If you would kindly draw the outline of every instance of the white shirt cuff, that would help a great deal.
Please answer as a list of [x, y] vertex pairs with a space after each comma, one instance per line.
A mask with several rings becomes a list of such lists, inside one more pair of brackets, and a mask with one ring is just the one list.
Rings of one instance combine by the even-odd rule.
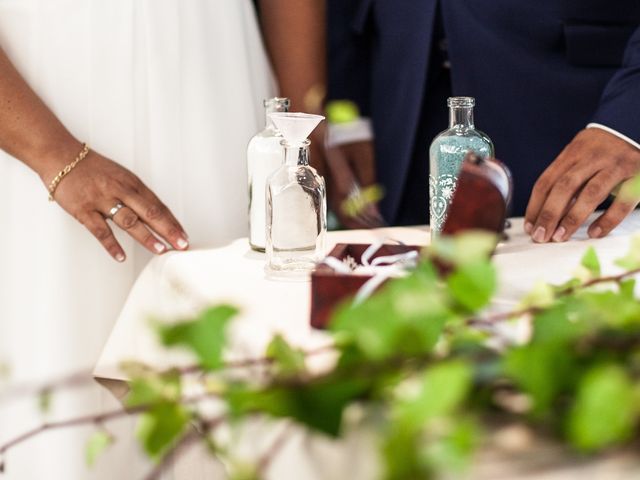
[[374, 139], [372, 124], [369, 118], [361, 117], [353, 121], [346, 123], [330, 124], [328, 128], [328, 134], [326, 143], [329, 148], [351, 143], [370, 141]]
[[637, 142], [623, 134], [611, 128], [601, 124], [597, 123], [589, 123], [586, 128], [597, 128], [605, 131], [623, 140], [640, 150], [640, 143]]

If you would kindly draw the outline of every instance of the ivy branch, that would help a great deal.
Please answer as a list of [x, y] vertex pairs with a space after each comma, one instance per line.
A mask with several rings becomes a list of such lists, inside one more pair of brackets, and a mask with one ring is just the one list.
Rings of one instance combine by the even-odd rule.
[[[148, 455], [161, 460], [147, 478], [156, 478], [189, 447], [200, 440], [212, 447], [210, 435], [221, 423], [232, 420], [234, 425], [258, 416], [286, 419], [313, 432], [338, 437], [348, 429], [342, 414], [351, 406], [374, 410], [382, 415], [377, 427], [386, 480], [428, 479], [466, 462], [483, 435], [477, 425], [490, 413], [502, 408], [535, 424], [555, 425], [554, 431], [574, 449], [591, 453], [634, 439], [640, 425], [640, 411], [638, 407], [640, 362], [636, 354], [640, 332], [640, 304], [634, 294], [635, 278], [640, 272], [640, 239], [634, 239], [630, 252], [617, 263], [626, 270], [618, 275], [603, 276], [595, 250], [586, 251], [576, 277], [561, 286], [543, 285], [535, 288], [513, 312], [484, 314], [497, 288], [495, 269], [488, 259], [487, 238], [470, 236], [457, 238], [438, 247], [444, 259], [454, 265], [450, 274], [441, 279], [433, 262], [426, 258], [410, 276], [393, 281], [363, 304], [342, 306], [335, 314], [330, 333], [334, 343], [309, 352], [293, 347], [279, 334], [272, 340], [264, 357], [230, 362], [223, 361], [226, 328], [238, 311], [229, 305], [206, 309], [195, 318], [156, 327], [159, 338], [164, 347], [188, 349], [199, 361], [191, 367], [159, 371], [141, 364], [128, 364], [131, 390], [123, 409], [96, 415], [43, 424], [0, 447], [0, 456], [46, 430], [102, 423], [126, 415], [140, 415], [138, 435]], [[500, 352], [487, 345], [492, 333], [487, 327], [522, 316], [531, 319], [533, 332], [528, 343], [508, 345]], [[250, 478], [262, 478], [291, 434], [287, 427], [257, 462]], [[75, 388], [87, 378], [78, 373], [61, 382], [19, 389], [18, 395], [57, 392], [59, 388]], [[225, 406], [222, 417], [204, 420], [197, 410], [198, 401], [217, 397]], [[336, 364], [320, 373], [308, 372], [308, 359], [332, 351], [337, 358]], [[526, 408], [511, 410], [495, 396], [498, 391], [526, 397]], [[195, 374], [205, 393], [189, 398], [182, 394], [184, 384]], [[264, 367], [269, 376], [255, 380], [241, 371], [255, 367]], [[93, 454], [110, 443], [99, 437]], [[224, 448], [213, 447], [214, 455], [225, 455]]]

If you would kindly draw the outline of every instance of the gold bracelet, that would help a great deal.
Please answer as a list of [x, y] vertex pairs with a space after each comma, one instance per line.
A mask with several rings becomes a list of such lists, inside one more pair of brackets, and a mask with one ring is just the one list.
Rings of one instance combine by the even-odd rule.
[[83, 160], [89, 155], [90, 149], [86, 143], [83, 143], [83, 148], [82, 150], [75, 159], [75, 160], [66, 166], [55, 176], [49, 185], [48, 190], [49, 194], [48, 201], [54, 201], [54, 194], [61, 181], [65, 177], [76, 167], [79, 162]]

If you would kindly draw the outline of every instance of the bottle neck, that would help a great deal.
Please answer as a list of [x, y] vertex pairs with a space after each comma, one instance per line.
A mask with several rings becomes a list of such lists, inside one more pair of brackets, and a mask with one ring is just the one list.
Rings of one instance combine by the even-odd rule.
[[265, 129], [278, 130], [268, 114], [279, 112], [288, 112], [290, 105], [290, 100], [286, 98], [273, 98], [264, 102], [265, 112]]
[[281, 142], [285, 152], [285, 164], [289, 166], [298, 166], [302, 165], [304, 166], [309, 165], [310, 149], [309, 151], [310, 140], [306, 140], [300, 143], [290, 144], [285, 141]]
[[469, 107], [451, 106], [450, 109], [450, 128], [470, 129], [474, 129], [474, 111], [473, 107]]

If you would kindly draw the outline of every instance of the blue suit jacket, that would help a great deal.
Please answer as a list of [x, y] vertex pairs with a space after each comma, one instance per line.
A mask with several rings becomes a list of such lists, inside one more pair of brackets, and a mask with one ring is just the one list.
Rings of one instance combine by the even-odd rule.
[[[497, 157], [506, 162], [514, 174], [515, 188], [513, 214], [523, 214], [533, 185], [540, 174], [576, 134], [590, 122], [602, 123], [640, 142], [640, 0], [440, 0], [440, 6], [451, 65], [452, 94], [476, 97], [476, 125], [490, 136], [495, 143]], [[375, 132], [378, 176], [387, 193], [382, 205], [383, 214], [392, 223], [396, 218], [416, 145], [427, 146], [431, 139], [417, 139], [430, 64], [430, 54], [438, 0], [328, 0], [329, 28], [329, 97], [336, 99], [351, 99], [358, 103], [363, 114], [372, 118]], [[419, 181], [427, 182], [427, 171]]]

